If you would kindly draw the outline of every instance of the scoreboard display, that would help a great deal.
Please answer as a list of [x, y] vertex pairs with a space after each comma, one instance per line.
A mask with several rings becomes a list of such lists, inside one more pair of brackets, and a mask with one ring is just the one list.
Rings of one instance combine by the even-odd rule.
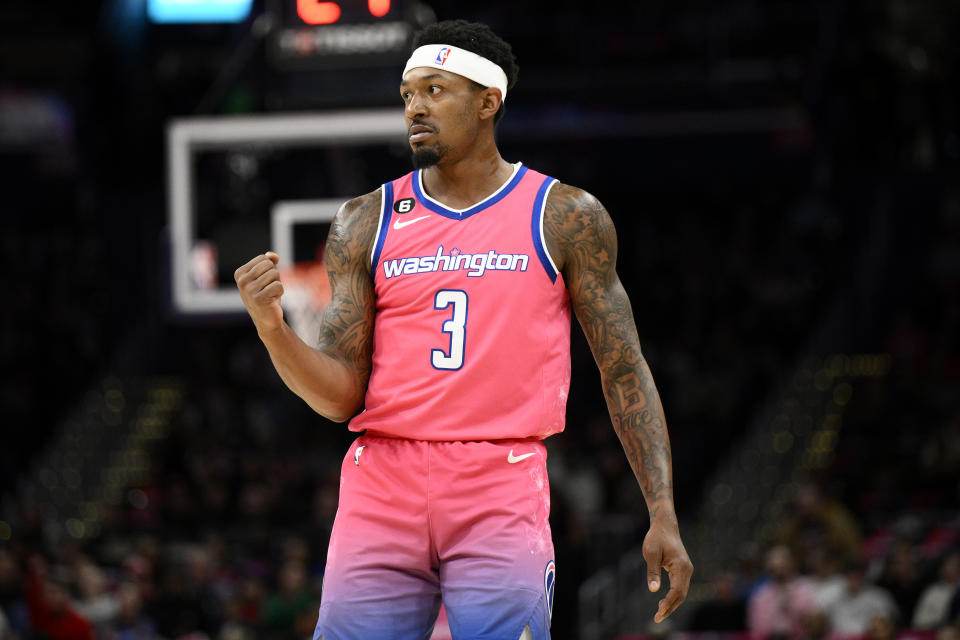
[[268, 6], [277, 26], [271, 35], [270, 56], [275, 66], [282, 69], [298, 69], [337, 68], [394, 64], [406, 54], [413, 33], [422, 23], [431, 21], [431, 11], [419, 2], [408, 0], [343, 0], [331, 1], [309, 0], [270, 0]]
[[390, 0], [374, 0], [346, 2], [333, 2], [313, 0], [296, 0], [296, 14], [305, 24], [316, 25], [334, 24], [343, 19], [349, 22], [361, 22], [365, 20], [385, 18], [390, 12], [393, 4]]

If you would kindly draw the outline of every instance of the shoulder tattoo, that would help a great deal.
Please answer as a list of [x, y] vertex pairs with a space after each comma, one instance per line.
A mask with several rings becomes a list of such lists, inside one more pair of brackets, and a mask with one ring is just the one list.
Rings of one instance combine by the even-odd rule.
[[375, 303], [370, 267], [370, 256], [379, 220], [381, 197], [379, 190], [351, 200], [343, 205], [332, 223], [325, 249], [324, 259], [331, 287], [331, 300], [325, 311], [319, 338], [319, 347], [355, 370], [365, 379], [369, 375], [372, 352], [372, 334]]
[[596, 198], [584, 190], [558, 182], [550, 191], [544, 212], [544, 235], [548, 248], [569, 285], [574, 284], [584, 278], [615, 277], [617, 245], [616, 231], [608, 212]]

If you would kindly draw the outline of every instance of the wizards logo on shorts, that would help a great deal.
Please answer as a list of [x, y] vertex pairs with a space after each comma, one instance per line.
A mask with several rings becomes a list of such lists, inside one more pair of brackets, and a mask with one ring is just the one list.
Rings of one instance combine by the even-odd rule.
[[552, 621], [552, 611], [554, 599], [555, 585], [555, 575], [556, 571], [555, 562], [552, 560], [547, 563], [544, 576], [545, 594], [550, 618]]
[[439, 51], [435, 61], [435, 64], [443, 66], [447, 59], [450, 53], [451, 49], [448, 47], [442, 47]]

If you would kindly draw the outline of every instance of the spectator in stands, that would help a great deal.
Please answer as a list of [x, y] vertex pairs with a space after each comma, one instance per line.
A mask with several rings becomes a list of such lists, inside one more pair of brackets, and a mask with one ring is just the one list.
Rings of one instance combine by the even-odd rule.
[[926, 588], [921, 595], [913, 614], [912, 627], [919, 629], [932, 629], [946, 622], [951, 600], [960, 587], [960, 552], [953, 552], [946, 557], [941, 565], [940, 570], [939, 580]]
[[9, 549], [0, 548], [0, 611], [5, 613], [8, 624], [14, 631], [25, 625], [27, 617], [23, 597], [22, 586], [23, 582], [19, 564], [15, 556]]
[[803, 616], [801, 623], [801, 631], [795, 640], [823, 640], [828, 637], [829, 631], [829, 622], [825, 613], [822, 610], [816, 609]]
[[913, 542], [908, 538], [900, 538], [894, 545], [887, 559], [883, 572], [878, 581], [878, 585], [887, 590], [893, 598], [904, 621], [912, 620], [914, 610], [923, 586], [923, 582], [919, 568], [923, 563]]
[[290, 559], [285, 562], [278, 573], [277, 582], [277, 590], [266, 601], [263, 614], [263, 627], [272, 632], [287, 632], [277, 637], [284, 637], [295, 632], [298, 637], [309, 636], [314, 628], [319, 605], [308, 587], [306, 567], [302, 561]]
[[817, 607], [820, 612], [827, 612], [840, 597], [845, 589], [845, 581], [839, 570], [839, 566], [835, 554], [828, 548], [818, 547], [811, 550], [807, 557], [806, 564], [810, 573], [810, 583], [814, 590]]
[[752, 541], [746, 541], [741, 546], [737, 554], [736, 570], [737, 580], [737, 591], [746, 601], [767, 579], [763, 564], [763, 555], [760, 545]]
[[950, 625], [954, 625], [960, 628], [960, 587], [954, 593], [951, 599], [947, 614], [946, 624]]
[[11, 637], [11, 633], [12, 633], [5, 614], [4, 613], [2, 608], [0, 608], [0, 640], [7, 640]]
[[247, 576], [242, 579], [238, 591], [228, 604], [227, 617], [239, 624], [249, 627], [255, 626], [262, 617], [261, 610], [264, 599], [264, 586], [258, 579]]
[[113, 620], [120, 611], [120, 603], [116, 596], [107, 590], [107, 581], [102, 570], [95, 564], [87, 558], [82, 558], [77, 564], [74, 570], [75, 574], [75, 581], [80, 597], [73, 602], [74, 609], [97, 629]]
[[212, 636], [219, 630], [222, 611], [215, 594], [210, 587], [206, 559], [202, 557], [203, 551], [197, 546], [171, 554], [171, 559], [163, 569], [160, 589], [157, 596], [148, 608], [149, 614], [157, 622], [161, 636], [176, 638], [194, 632], [202, 632]]
[[746, 610], [744, 601], [738, 596], [736, 586], [736, 576], [731, 572], [720, 572], [714, 580], [712, 587], [712, 597], [703, 603], [694, 611], [690, 625], [690, 631], [742, 631], [746, 625]]
[[956, 623], [951, 625], [945, 625], [937, 630], [936, 640], [960, 640], [960, 627]]
[[866, 640], [894, 640], [897, 636], [897, 628], [894, 622], [890, 616], [882, 613], [876, 613], [869, 621], [866, 634]]
[[795, 561], [789, 548], [784, 545], [776, 545], [767, 554], [767, 569], [770, 579], [755, 590], [748, 603], [748, 630], [755, 638], [766, 638], [798, 635], [801, 631], [804, 617], [816, 609], [814, 590], [807, 579], [796, 575]]
[[48, 572], [45, 561], [39, 555], [30, 558], [26, 581], [26, 596], [31, 625], [34, 631], [44, 634], [51, 640], [94, 640], [93, 627], [73, 609], [69, 601], [66, 580], [56, 572]]
[[844, 563], [857, 557], [860, 551], [861, 535], [859, 527], [854, 517], [843, 505], [836, 501], [825, 497], [819, 485], [811, 481], [800, 486], [795, 497], [793, 515], [787, 521], [780, 534], [780, 542], [788, 545], [796, 558], [806, 559], [813, 549], [827, 547], [834, 549], [840, 561]]
[[898, 613], [895, 603], [887, 591], [868, 582], [866, 575], [866, 567], [862, 561], [855, 561], [848, 564], [845, 574], [846, 586], [842, 595], [828, 612], [832, 631], [839, 635], [862, 635], [867, 633], [871, 620], [876, 616], [883, 616], [893, 620], [897, 619]]
[[122, 561], [122, 581], [129, 582], [137, 585], [144, 600], [148, 602], [154, 598], [156, 586], [155, 582], [154, 569], [157, 563], [160, 552], [160, 544], [152, 538], [141, 540], [141, 549], [137, 552], [128, 554]]
[[115, 620], [108, 628], [102, 636], [103, 640], [153, 640], [158, 637], [155, 623], [142, 612], [142, 597], [137, 586], [131, 583], [124, 583], [118, 588], [117, 597], [120, 608]]
[[[252, 637], [252, 631], [259, 619], [259, 604], [254, 611], [255, 615], [251, 617], [251, 613], [247, 608], [247, 603], [242, 585], [235, 585], [235, 591], [227, 597], [224, 606], [224, 619], [220, 631], [219, 640], [225, 640], [229, 638], [233, 640], [246, 640]], [[250, 581], [245, 579], [245, 583]]]

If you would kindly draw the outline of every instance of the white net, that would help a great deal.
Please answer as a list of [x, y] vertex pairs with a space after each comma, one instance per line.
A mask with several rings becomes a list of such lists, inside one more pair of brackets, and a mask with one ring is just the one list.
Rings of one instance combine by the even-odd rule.
[[281, 280], [284, 286], [284, 293], [281, 301], [287, 322], [298, 336], [308, 344], [315, 345], [318, 337], [324, 311], [330, 300], [330, 287], [326, 269], [322, 262], [303, 262], [287, 267], [281, 268]]

